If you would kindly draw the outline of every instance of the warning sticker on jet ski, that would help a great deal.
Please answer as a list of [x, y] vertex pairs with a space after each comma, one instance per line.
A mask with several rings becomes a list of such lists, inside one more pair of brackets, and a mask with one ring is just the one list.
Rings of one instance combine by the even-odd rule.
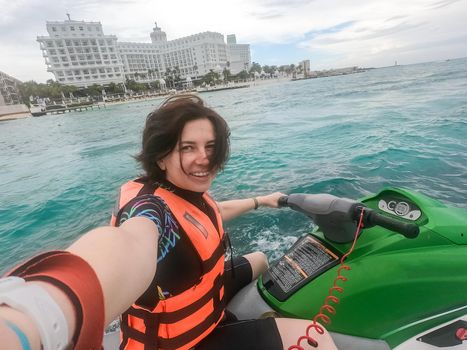
[[269, 278], [265, 278], [271, 281], [270, 286], [273, 284], [276, 288], [279, 286], [281, 294], [292, 292], [305, 283], [305, 281], [313, 278], [329, 268], [337, 264], [339, 257], [316, 239], [311, 236], [306, 236], [295, 243], [291, 249], [275, 264], [268, 269]]

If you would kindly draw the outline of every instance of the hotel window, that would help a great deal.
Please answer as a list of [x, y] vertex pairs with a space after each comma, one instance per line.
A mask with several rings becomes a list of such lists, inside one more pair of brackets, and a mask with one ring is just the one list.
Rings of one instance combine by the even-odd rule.
[[79, 30], [82, 31], [85, 29], [81, 26], [79, 26]]
[[70, 26], [70, 30], [73, 31], [75, 31], [75, 27], [74, 26]]
[[52, 27], [52, 31], [55, 32], [57, 31], [57, 28], [56, 27]]

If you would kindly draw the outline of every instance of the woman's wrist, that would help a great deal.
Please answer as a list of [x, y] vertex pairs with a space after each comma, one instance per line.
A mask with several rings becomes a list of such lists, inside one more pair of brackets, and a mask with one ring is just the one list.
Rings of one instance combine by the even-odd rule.
[[260, 204], [258, 198], [259, 197], [253, 197], [254, 207], [253, 209], [256, 210], [259, 208]]

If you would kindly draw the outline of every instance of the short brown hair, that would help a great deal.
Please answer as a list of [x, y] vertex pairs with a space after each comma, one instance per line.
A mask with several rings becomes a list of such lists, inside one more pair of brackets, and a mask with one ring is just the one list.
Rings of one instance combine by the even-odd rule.
[[214, 153], [210, 159], [210, 170], [223, 170], [224, 166], [228, 159], [230, 151], [229, 141], [230, 133], [229, 128], [225, 120], [211, 108], [206, 107], [202, 99], [194, 95], [177, 95], [169, 98], [162, 103], [161, 106], [152, 112], [147, 116], [142, 138], [142, 150], [135, 158], [141, 163], [148, 179], [152, 181], [157, 181], [165, 179], [165, 172], [158, 166], [157, 162], [173, 151], [180, 139], [184, 127], [187, 122], [200, 119], [207, 119], [212, 123], [215, 134], [215, 148]]

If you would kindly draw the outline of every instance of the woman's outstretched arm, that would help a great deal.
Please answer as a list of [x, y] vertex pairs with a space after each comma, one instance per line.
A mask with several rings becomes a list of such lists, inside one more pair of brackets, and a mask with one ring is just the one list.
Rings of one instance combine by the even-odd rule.
[[[101, 227], [88, 232], [67, 248], [67, 251], [86, 261], [94, 271], [101, 286], [104, 302], [105, 326], [127, 309], [148, 287], [156, 271], [158, 231], [155, 224], [147, 218], [138, 217], [129, 219], [119, 227]], [[27, 314], [7, 306], [0, 306], [0, 337], [6, 349], [25, 349], [21, 342], [21, 333], [25, 336], [32, 350], [41, 349], [41, 342], [36, 322]], [[50, 283], [40, 281], [31, 281], [25, 283], [42, 287], [52, 298], [62, 310], [68, 325], [68, 340], [70, 342], [77, 326], [77, 317], [74, 306], [68, 295], [61, 289]], [[103, 332], [105, 329], [100, 329], [96, 332]]]

